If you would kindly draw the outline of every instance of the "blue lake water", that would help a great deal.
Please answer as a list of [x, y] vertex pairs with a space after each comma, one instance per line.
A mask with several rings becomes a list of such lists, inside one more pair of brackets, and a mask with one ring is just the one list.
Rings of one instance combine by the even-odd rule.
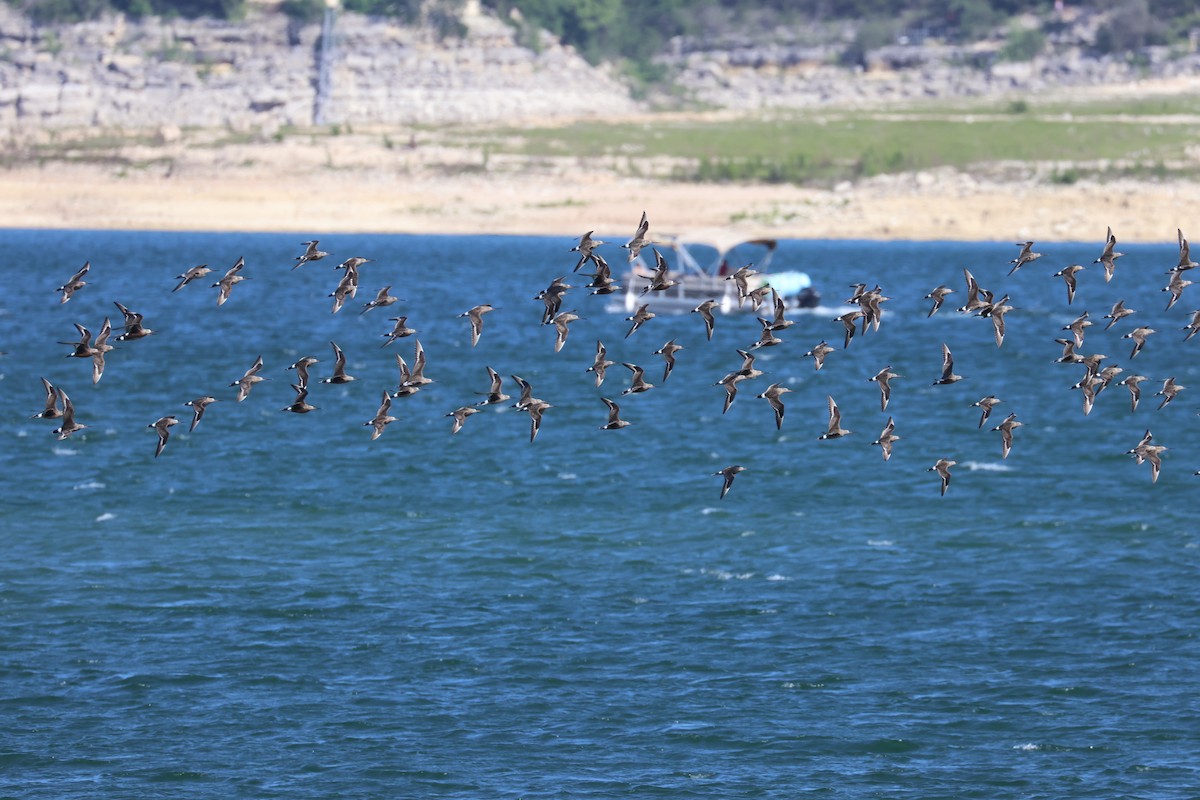
[[[1200, 338], [1182, 341], [1200, 292], [1164, 312], [1166, 272], [1178, 259], [1172, 228], [1159, 246], [1126, 245], [1110, 284], [1098, 264], [1082, 273], [1073, 306], [1053, 271], [1098, 257], [1102, 242], [1037, 244], [1044, 257], [1008, 277], [1012, 243], [782, 242], [773, 266], [808, 270], [825, 301], [758, 353], [764, 376], [746, 383], [726, 415], [719, 380], [760, 333], [753, 315], [719, 317], [710, 343], [696, 314], [659, 315], [627, 339], [625, 317], [576, 287], [563, 304], [581, 315], [560, 353], [535, 294], [574, 266], [571, 238], [334, 235], [321, 240], [332, 257], [291, 270], [302, 236], [5, 230], [0, 269], [0, 554], [0, 796], [28, 798], [620, 797], [1061, 798], [1194, 796], [1200, 783], [1199, 602]], [[1094, 321], [1082, 349], [1148, 377], [1136, 412], [1124, 387], [1111, 385], [1084, 416], [1077, 365], [1056, 364], [1064, 325], [1087, 309]], [[76, 321], [96, 332], [116, 300], [142, 313], [154, 336], [117, 345], [95, 387], [87, 360], [66, 358]], [[454, 436], [447, 414], [489, 388], [485, 367], [525, 377], [552, 407], [531, 444], [528, 415], [502, 404], [476, 415]], [[431, 386], [392, 405], [397, 419], [376, 442], [363, 425], [398, 379], [395, 352], [411, 363], [415, 337], [426, 349]], [[888, 297], [882, 328], [841, 347], [843, 302], [856, 282], [879, 283]], [[965, 268], [1014, 306], [1000, 349], [988, 320], [959, 314]], [[58, 442], [40, 411], [43, 376], [67, 391], [86, 430]], [[656, 389], [620, 398], [630, 373], [617, 363], [599, 390], [587, 371], [599, 338], [613, 360], [642, 364]], [[359, 298], [330, 314], [338, 260], [365, 255]], [[287, 364], [313, 354], [310, 415], [281, 413], [293, 398]], [[1159, 481], [1127, 455], [1148, 428], [1167, 447]], [[241, 256], [246, 278], [219, 309], [211, 283]], [[772, 381], [790, 386], [782, 432], [759, 393]], [[261, 354], [266, 377], [241, 404], [230, 386]], [[835, 396], [851, 436], [824, 442], [827, 395]], [[332, 367], [331, 339], [347, 353], [352, 384], [319, 385]], [[53, 290], [90, 259], [89, 284], [63, 306]], [[899, 375], [886, 414], [870, 377], [888, 363]], [[890, 414], [901, 438], [889, 463], [871, 443]], [[1007, 460], [993, 426], [1012, 411], [1023, 421]], [[463, 312], [480, 302], [495, 305], [475, 348]], [[150, 423], [168, 413], [181, 419], [159, 459]], [[205, 393], [218, 397], [193, 434], [184, 402]], [[387, 283], [404, 302], [360, 315], [361, 305]], [[665, 384], [657, 349], [672, 337], [685, 346]], [[175, 274], [203, 262], [217, 271], [172, 295]], [[630, 427], [607, 432], [601, 395], [617, 399]], [[407, 314], [417, 336], [380, 346], [397, 313]], [[1154, 394], [1168, 375], [1191, 389], [1161, 410]], [[964, 381], [935, 387], [945, 342]], [[1102, 316], [1118, 298], [1139, 312], [1105, 333]], [[931, 319], [923, 295], [942, 282], [958, 290]], [[1157, 329], [1135, 360], [1123, 335], [1139, 323]], [[818, 373], [803, 353], [823, 338], [838, 347]], [[930, 466], [941, 457], [958, 461], [945, 498]], [[990, 393], [1003, 399], [983, 429], [973, 402]], [[745, 465], [725, 499], [714, 471]]]

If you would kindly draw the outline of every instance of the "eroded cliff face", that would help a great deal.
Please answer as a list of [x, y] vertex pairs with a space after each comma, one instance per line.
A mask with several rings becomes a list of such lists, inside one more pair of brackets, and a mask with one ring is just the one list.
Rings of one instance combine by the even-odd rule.
[[[0, 124], [10, 130], [83, 127], [146, 129], [167, 126], [227, 127], [236, 130], [269, 130], [285, 125], [312, 125], [317, 107], [322, 25], [296, 23], [282, 14], [255, 8], [245, 22], [149, 19], [134, 21], [116, 15], [94, 22], [52, 27], [38, 27], [5, 4], [0, 4]], [[624, 113], [636, 109], [625, 87], [607, 71], [590, 66], [572, 50], [545, 36], [536, 51], [519, 45], [510, 26], [493, 17], [475, 13], [465, 18], [466, 37], [439, 41], [432, 31], [342, 12], [335, 20], [328, 96], [324, 98], [323, 117], [329, 123], [397, 125], [500, 122]]]

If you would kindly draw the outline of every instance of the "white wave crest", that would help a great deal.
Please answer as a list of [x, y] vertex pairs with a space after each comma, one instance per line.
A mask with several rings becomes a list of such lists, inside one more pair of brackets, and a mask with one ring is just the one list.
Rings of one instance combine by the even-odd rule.
[[106, 484], [99, 481], [93, 480], [74, 485], [72, 490], [94, 490], [106, 488]]
[[55, 446], [52, 451], [55, 456], [73, 456], [77, 454], [79, 450], [65, 447]]
[[116, 518], [116, 514], [109, 512], [105, 512], [96, 517], [95, 520], [97, 522], [104, 522], [109, 521]]
[[985, 462], [967, 461], [959, 466], [972, 471], [1008, 472], [1013, 471], [1012, 467], [1006, 464], [998, 462]]

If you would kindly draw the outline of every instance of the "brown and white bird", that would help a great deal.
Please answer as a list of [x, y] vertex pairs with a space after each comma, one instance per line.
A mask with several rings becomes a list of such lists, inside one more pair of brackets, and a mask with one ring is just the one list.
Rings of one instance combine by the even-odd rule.
[[1125, 453], [1134, 457], [1138, 464], [1149, 462], [1151, 466], [1152, 483], [1156, 483], [1161, 469], [1161, 454], [1167, 450], [1165, 446], [1152, 444], [1153, 436], [1150, 430], [1147, 430], [1139, 444]]
[[355, 380], [356, 377], [346, 374], [346, 357], [343, 351], [334, 341], [329, 342], [334, 352], [335, 360], [333, 373], [330, 377], [322, 379], [321, 383], [326, 384], [344, 384]]
[[958, 463], [954, 460], [944, 459], [939, 459], [933, 466], [927, 469], [927, 471], [935, 471], [939, 475], [941, 482], [941, 496], [945, 495], [950, 482], [951, 474], [950, 469]]
[[63, 412], [60, 408], [61, 402], [59, 394], [53, 384], [42, 376], [41, 381], [43, 385], [45, 393], [44, 407], [41, 411], [29, 418], [34, 419], [57, 419], [61, 417]]
[[1140, 326], [1121, 337], [1124, 339], [1133, 339], [1134, 345], [1130, 355], [1130, 359], [1136, 356], [1143, 348], [1148, 337], [1156, 332], [1155, 329], [1144, 326]]
[[881, 411], [885, 411], [890, 400], [891, 390], [890, 381], [895, 378], [901, 378], [901, 375], [891, 372], [891, 365], [887, 365], [873, 376], [866, 380], [870, 382], [876, 382], [879, 387], [881, 395]]
[[1170, 310], [1173, 306], [1180, 298], [1184, 289], [1194, 283], [1193, 281], [1182, 279], [1182, 271], [1171, 272], [1171, 277], [1169, 283], [1161, 291], [1170, 293], [1170, 297], [1165, 310]]
[[989, 395], [970, 405], [973, 407], [977, 407], [981, 409], [981, 416], [977, 428], [981, 429], [991, 413], [994, 406], [1003, 401], [993, 395]]
[[1176, 383], [1174, 376], [1165, 379], [1162, 389], [1153, 396], [1162, 396], [1163, 400], [1158, 407], [1160, 410], [1173, 400], [1177, 394], [1187, 387]]
[[374, 417], [370, 420], [363, 423], [363, 426], [367, 426], [372, 428], [371, 437], [371, 441], [378, 439], [382, 434], [386, 426], [391, 423], [397, 421], [396, 417], [390, 415], [390, 409], [392, 402], [390, 393], [385, 390], [382, 394], [381, 403]]
[[783, 420], [785, 412], [785, 408], [781, 398], [783, 394], [794, 391], [793, 390], [778, 383], [773, 383], [765, 390], [755, 397], [767, 400], [773, 411], [777, 430], [781, 430]]
[[183, 404], [193, 409], [193, 417], [189, 427], [189, 432], [194, 431], [202, 418], [208, 405], [219, 400], [217, 398], [209, 396], [201, 396]]
[[568, 289], [574, 288], [569, 284], [565, 283], [565, 275], [554, 279], [548, 287], [535, 295], [533, 299], [543, 300], [544, 308], [542, 319], [542, 324], [549, 324], [553, 318], [561, 309], [562, 300]]
[[565, 311], [557, 313], [551, 321], [556, 331], [555, 345], [554, 346], [555, 352], [561, 351], [567, 339], [569, 331], [569, 324], [582, 318], [572, 311]]
[[944, 285], [940, 285], [924, 296], [923, 299], [932, 300], [933, 303], [927, 315], [927, 318], [932, 317], [942, 306], [947, 295], [956, 291]]
[[543, 400], [534, 398], [525, 406], [524, 410], [529, 414], [531, 422], [530, 433], [530, 442], [532, 443], [539, 433], [544, 413], [547, 410], [555, 406]]
[[1053, 277], [1059, 277], [1063, 278], [1066, 288], [1068, 305], [1072, 304], [1077, 286], [1077, 282], [1076, 273], [1085, 269], [1082, 265], [1072, 264], [1055, 273]]
[[1178, 273], [1195, 268], [1198, 264], [1190, 259], [1190, 247], [1187, 239], [1183, 237], [1181, 229], [1177, 229], [1177, 233], [1179, 248], [1179, 259], [1177, 265], [1170, 270], [1170, 272]]
[[144, 326], [144, 315], [131, 310], [119, 302], [114, 301], [114, 304], [122, 314], [124, 318], [124, 333], [117, 337], [117, 341], [133, 341], [151, 335], [154, 331]]
[[720, 498], [723, 499], [729, 491], [733, 483], [735, 476], [747, 468], [739, 465], [731, 465], [712, 474], [715, 476], [722, 476], [724, 480], [720, 493]]
[[1105, 246], [1101, 255], [1092, 263], [1099, 263], [1103, 265], [1105, 273], [1105, 283], [1110, 282], [1115, 272], [1115, 259], [1124, 255], [1123, 253], [1115, 252], [1116, 239], [1112, 232], [1111, 226], [1107, 230]]
[[631, 381], [631, 385], [622, 392], [622, 394], [641, 393], [655, 387], [644, 379], [644, 369], [636, 364], [623, 361], [623, 365], [632, 371]]
[[652, 354], [663, 356], [665, 364], [662, 381], [665, 382], [673, 370], [675, 365], [675, 353], [686, 348], [682, 345], [677, 344], [675, 340], [671, 339]]
[[483, 316], [495, 310], [493, 306], [489, 304], [479, 304], [458, 315], [459, 318], [468, 318], [471, 328], [471, 343], [473, 347], [476, 346], [481, 336], [483, 325]]
[[707, 299], [692, 309], [692, 313], [699, 313], [703, 319], [707, 335], [708, 340], [711, 341], [715, 325], [715, 321], [712, 309], [719, 304], [715, 299]]
[[870, 444], [881, 446], [883, 460], [888, 461], [892, 453], [894, 442], [902, 438], [894, 433], [895, 424], [893, 419], [890, 415], [885, 425], [878, 438]]
[[626, 321], [631, 321], [633, 324], [628, 331], [624, 338], [628, 338], [645, 323], [657, 315], [653, 312], [649, 311], [648, 304], [642, 304], [631, 317], [626, 318]]
[[391, 284], [381, 288], [374, 299], [366, 303], [359, 315], [361, 315], [375, 308], [387, 307], [401, 300], [402, 299], [390, 294]]
[[154, 429], [158, 437], [155, 454], [155, 459], [162, 453], [169, 438], [170, 432], [170, 428], [179, 423], [178, 419], [173, 415], [167, 415], [146, 426]]
[[855, 335], [857, 320], [865, 318], [865, 314], [860, 310], [855, 310], [839, 316], [834, 320], [841, 322], [845, 329], [844, 342], [844, 350], [849, 344]]
[[81, 337], [77, 342], [63, 341], [59, 341], [58, 344], [69, 344], [73, 346], [73, 352], [69, 353], [66, 357], [81, 358], [90, 358], [93, 356], [92, 335], [89, 329], [78, 323], [72, 323]]
[[93, 385], [97, 384], [102, 376], [106, 365], [106, 354], [115, 348], [107, 343], [112, 330], [109, 318], [105, 317], [101, 328], [94, 341], [91, 351], [93, 366], [92, 373]]
[[333, 292], [327, 296], [335, 298], [330, 313], [336, 314], [343, 308], [346, 300], [355, 297], [359, 283], [359, 277], [356, 269], [347, 269]]
[[642, 249], [651, 243], [647, 236], [649, 224], [646, 212], [644, 210], [634, 236], [625, 244], [620, 246], [629, 251], [629, 261], [631, 262], [636, 259]]
[[52, 431], [60, 441], [81, 430], [85, 429], [90, 426], [78, 423], [75, 419], [75, 409], [71, 400], [64, 390], [60, 388], [56, 388], [57, 395], [63, 408], [60, 427]]
[[645, 294], [652, 291], [663, 291], [679, 284], [679, 282], [669, 277], [669, 266], [665, 259], [656, 248], [652, 248], [656, 264], [655, 270], [648, 284], [642, 289], [641, 294]]
[[407, 325], [408, 316], [404, 316], [395, 318], [389, 318], [389, 320], [395, 323], [392, 330], [382, 335], [387, 340], [380, 346], [383, 347], [389, 345], [397, 339], [407, 337], [419, 332]]
[[594, 358], [593, 364], [584, 371], [594, 373], [596, 387], [599, 388], [604, 381], [607, 367], [615, 365], [616, 362], [607, 359], [607, 351], [605, 346], [601, 340], [597, 340], [596, 352]]
[[286, 368], [288, 370], [295, 370], [297, 373], [297, 383], [302, 387], [307, 387], [309, 380], [309, 367], [321, 362], [313, 356], [306, 356], [301, 358]]
[[813, 357], [815, 370], [818, 371], [822, 368], [825, 358], [828, 354], [834, 352], [835, 349], [822, 340], [810, 350], [803, 354], [803, 357]]
[[452, 417], [453, 421], [451, 433], [455, 434], [461, 430], [466, 421], [470, 416], [479, 412], [479, 408], [472, 406], [462, 406], [445, 415], [447, 417]]
[[964, 377], [953, 372], [954, 365], [952, 353], [946, 344], [942, 343], [942, 349], [943, 363], [941, 377], [934, 381], [932, 385], [943, 385], [955, 383]]
[[267, 379], [259, 374], [263, 367], [263, 360], [261, 354], [251, 367], [246, 371], [242, 377], [229, 385], [238, 387], [237, 402], [242, 402], [247, 398], [253, 386], [257, 383]]
[[197, 279], [205, 276], [213, 271], [208, 268], [206, 264], [201, 264], [188, 269], [183, 273], [175, 277], [179, 282], [172, 290], [172, 294]]
[[1071, 322], [1060, 329], [1072, 332], [1075, 341], [1076, 347], [1082, 347], [1084, 339], [1084, 332], [1086, 328], [1093, 325], [1089, 318], [1089, 312], [1085, 311]]
[[1131, 397], [1131, 412], [1135, 412], [1140, 399], [1140, 382], [1147, 380], [1146, 376], [1135, 374], [1127, 377], [1118, 382], [1118, 385], [1126, 386], [1130, 393]]
[[829, 417], [828, 428], [825, 433], [818, 437], [819, 440], [838, 438], [849, 434], [853, 432], [841, 427], [841, 415], [838, 407], [832, 396], [827, 396], [827, 400]]
[[246, 279], [240, 273], [245, 265], [244, 258], [240, 256], [235, 265], [228, 270], [217, 282], [212, 285], [212, 288], [219, 288], [217, 303], [218, 306], [222, 306], [228, 299], [232, 290], [233, 286]]
[[1000, 424], [992, 429], [992, 431], [1000, 431], [1002, 438], [1002, 458], [1006, 459], [1011, 449], [1013, 441], [1013, 431], [1024, 424], [1017, 419], [1016, 413], [1010, 413]]
[[596, 247], [605, 243], [604, 241], [592, 238], [593, 231], [588, 231], [580, 237], [578, 244], [571, 248], [569, 252], [576, 252], [580, 253], [580, 258], [572, 271], [578, 271], [583, 264], [590, 260], [595, 261], [596, 257], [593, 252]]
[[300, 414], [305, 414], [318, 409], [317, 407], [307, 402], [308, 391], [307, 387], [296, 384], [291, 384], [292, 388], [296, 392], [296, 396], [293, 402], [288, 406], [281, 409], [282, 411]]
[[492, 367], [486, 366], [486, 370], [489, 376], [489, 390], [485, 393], [485, 399], [476, 404], [482, 406], [498, 404], [510, 399], [510, 396], [502, 392], [502, 378]]
[[1200, 331], [1200, 310], [1192, 311], [1192, 317], [1188, 325], [1185, 326], [1181, 329], [1187, 332], [1184, 341], [1188, 341]]
[[65, 283], [61, 286], [56, 288], [55, 291], [63, 293], [59, 304], [64, 304], [70, 300], [74, 293], [88, 284], [83, 279], [90, 270], [90, 260]]
[[1031, 251], [1035, 243], [1031, 241], [1020, 243], [1015, 244], [1022, 248], [1017, 258], [1008, 262], [1014, 265], [1008, 274], [1011, 275], [1025, 265], [1041, 257], [1042, 253], [1038, 253]]
[[591, 258], [595, 265], [594, 271], [588, 276], [593, 279], [584, 287], [591, 289], [590, 295], [605, 295], [614, 293], [622, 288], [612, 277], [611, 269], [605, 259], [598, 254], [592, 254]]
[[620, 409], [618, 404], [607, 398], [601, 397], [602, 402], [605, 404], [608, 410], [607, 422], [599, 428], [602, 430], [613, 430], [622, 428], [628, 426], [629, 422], [619, 417]]
[[1102, 317], [1110, 320], [1103, 330], [1107, 331], [1121, 319], [1136, 312], [1132, 309], [1126, 308], [1124, 304], [1124, 300], [1117, 300], [1114, 304], [1110, 312]]
[[306, 246], [306, 251], [295, 259], [297, 263], [293, 266], [293, 270], [307, 262], [320, 260], [330, 254], [319, 249], [319, 240], [313, 240], [301, 243]]

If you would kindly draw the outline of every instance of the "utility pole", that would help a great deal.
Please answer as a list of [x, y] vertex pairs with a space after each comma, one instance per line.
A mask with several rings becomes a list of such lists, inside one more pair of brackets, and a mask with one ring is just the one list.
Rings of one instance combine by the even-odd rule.
[[328, 121], [328, 108], [331, 100], [333, 63], [335, 54], [334, 31], [338, 0], [326, 0], [323, 18], [320, 45], [318, 56], [318, 70], [313, 117], [315, 125], [325, 125]]

